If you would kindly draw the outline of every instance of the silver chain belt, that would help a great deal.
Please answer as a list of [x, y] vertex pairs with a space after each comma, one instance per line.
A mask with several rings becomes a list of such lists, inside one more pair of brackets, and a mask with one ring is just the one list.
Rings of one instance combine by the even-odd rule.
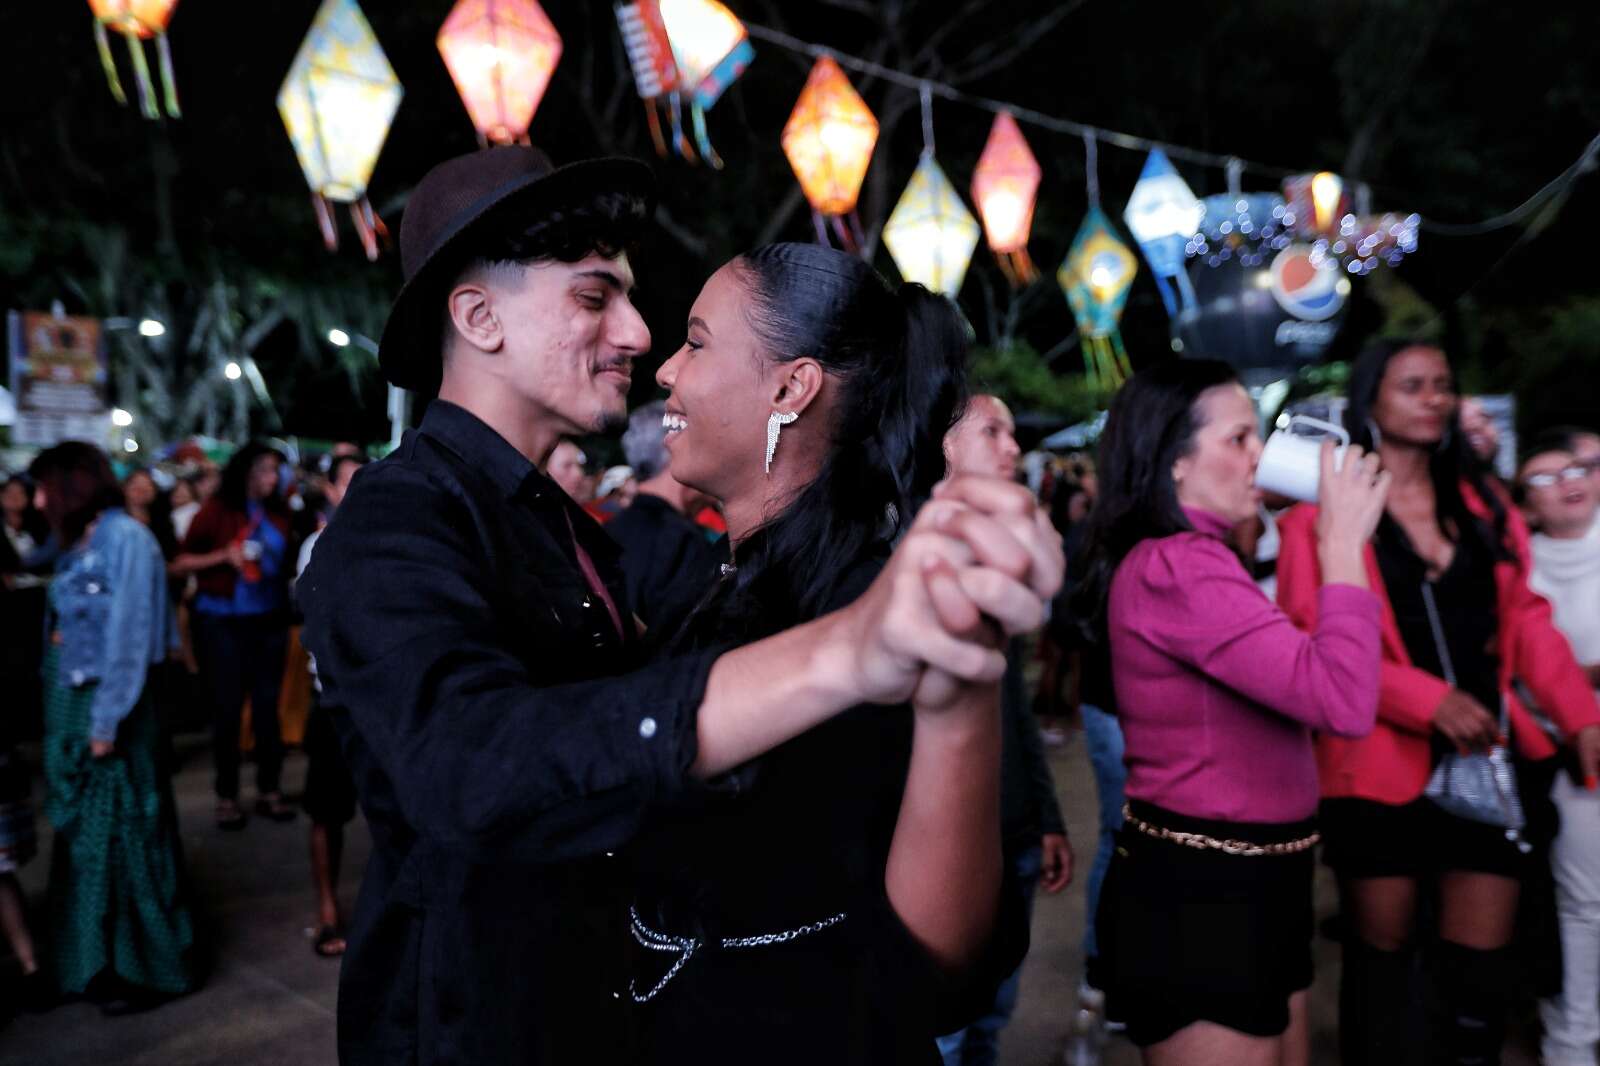
[[[663, 976], [646, 992], [640, 994], [636, 981], [630, 980], [629, 990], [634, 1002], [644, 1004], [655, 998], [678, 973], [704, 943], [698, 938], [676, 936], [652, 930], [643, 923], [635, 908], [630, 907], [630, 928], [636, 942], [646, 949], [667, 952], [677, 952], [678, 956]], [[847, 912], [840, 912], [830, 917], [781, 932], [720, 939], [722, 949], [749, 949], [786, 943], [827, 929], [845, 920]]]

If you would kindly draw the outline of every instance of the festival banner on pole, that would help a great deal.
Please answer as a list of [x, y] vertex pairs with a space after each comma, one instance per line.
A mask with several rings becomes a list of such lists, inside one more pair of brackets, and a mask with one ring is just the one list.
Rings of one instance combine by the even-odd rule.
[[48, 312], [14, 311], [8, 313], [8, 347], [10, 358], [10, 387], [16, 408], [16, 419], [12, 431], [12, 443], [47, 446], [70, 439], [101, 443], [106, 434], [110, 410], [108, 366], [100, 321], [94, 318], [57, 316]]

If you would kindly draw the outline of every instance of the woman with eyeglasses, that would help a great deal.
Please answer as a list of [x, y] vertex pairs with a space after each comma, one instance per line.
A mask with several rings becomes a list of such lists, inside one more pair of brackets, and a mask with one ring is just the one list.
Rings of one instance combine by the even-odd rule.
[[[1517, 499], [1533, 532], [1531, 587], [1551, 601], [1555, 623], [1567, 637], [1592, 686], [1600, 689], [1600, 520], [1600, 499], [1590, 487], [1590, 470], [1576, 457], [1571, 433], [1553, 430], [1537, 437], [1522, 459], [1516, 482]], [[1556, 773], [1551, 793], [1561, 824], [1550, 853], [1562, 950], [1563, 978], [1560, 993], [1541, 1001], [1542, 1059], [1546, 1066], [1593, 1064], [1600, 1041], [1600, 797], [1595, 780], [1579, 781], [1570, 773]]]
[[[1413, 1062], [1498, 1063], [1512, 981], [1509, 949], [1528, 858], [1505, 828], [1448, 814], [1423, 794], [1444, 753], [1484, 751], [1501, 741], [1504, 720], [1517, 750], [1527, 759], [1548, 759], [1557, 748], [1513, 693], [1524, 684], [1572, 744], [1586, 776], [1600, 773], [1600, 706], [1543, 599], [1529, 588], [1529, 539], [1525, 523], [1470, 446], [1460, 427], [1455, 377], [1444, 352], [1430, 342], [1376, 341], [1353, 365], [1344, 424], [1355, 444], [1376, 451], [1392, 481], [1383, 517], [1363, 556], [1368, 579], [1384, 606], [1378, 726], [1362, 740], [1324, 735], [1318, 745], [1325, 861], [1336, 871], [1347, 929], [1341, 978], [1340, 1040], [1343, 1063], [1400, 1066]], [[1321, 569], [1315, 546], [1316, 506], [1301, 504], [1280, 521], [1279, 603], [1305, 628], [1315, 625]], [[1418, 934], [1423, 891], [1437, 891], [1435, 937]], [[1426, 943], [1426, 996], [1418, 983], [1416, 944]]]

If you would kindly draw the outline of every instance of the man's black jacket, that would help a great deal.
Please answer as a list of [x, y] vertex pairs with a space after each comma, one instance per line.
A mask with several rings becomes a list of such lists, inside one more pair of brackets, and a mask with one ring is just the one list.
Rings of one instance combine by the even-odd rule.
[[[560, 489], [483, 422], [459, 407], [437, 400], [392, 456], [359, 472], [299, 584], [306, 615], [304, 642], [313, 655], [373, 835], [373, 851], [352, 922], [338, 996], [340, 1057], [345, 1066], [409, 1063], [511, 1064], [602, 1063], [620, 1048], [627, 998], [615, 924], [619, 890], [607, 856], [631, 838], [647, 805], [686, 789], [695, 752], [695, 718], [715, 652], [639, 668], [639, 647], [611, 540]], [[573, 533], [596, 565], [625, 622], [621, 635], [578, 568]]]

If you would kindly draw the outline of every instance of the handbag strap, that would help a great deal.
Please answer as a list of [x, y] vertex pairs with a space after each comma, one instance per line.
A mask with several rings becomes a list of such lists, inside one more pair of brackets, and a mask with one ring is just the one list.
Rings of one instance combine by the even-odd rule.
[[[1425, 580], [1421, 586], [1422, 595], [1427, 613], [1431, 631], [1445, 679], [1453, 688], [1457, 686], [1457, 677], [1445, 638], [1435, 597], [1432, 583]], [[1500, 697], [1499, 726], [1502, 735], [1508, 735], [1509, 726], [1508, 703], [1503, 692]]]

